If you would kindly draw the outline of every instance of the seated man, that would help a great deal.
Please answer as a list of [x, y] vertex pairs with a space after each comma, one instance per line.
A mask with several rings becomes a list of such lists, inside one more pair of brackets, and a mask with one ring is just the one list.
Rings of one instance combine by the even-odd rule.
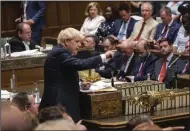
[[37, 43], [34, 43], [31, 39], [31, 28], [29, 24], [25, 23], [19, 23], [16, 28], [17, 36], [13, 38], [10, 41], [9, 39], [9, 43], [11, 47], [11, 52], [18, 52], [28, 50], [34, 49], [36, 44]]
[[131, 11], [130, 7], [126, 4], [121, 4], [119, 8], [119, 14], [121, 18], [122, 19], [119, 19], [115, 20], [115, 22], [113, 26], [112, 33], [112, 34], [115, 38], [116, 39], [120, 41], [123, 40], [128, 39], [126, 38], [130, 37], [131, 34], [133, 30], [134, 26], [136, 22], [136, 20], [135, 19], [131, 17]]
[[38, 115], [38, 108], [36, 103], [35, 105], [35, 100], [33, 96], [34, 95], [29, 95], [29, 94], [25, 92], [21, 92], [17, 94], [13, 97], [12, 102], [16, 104], [21, 111], [28, 111], [34, 114], [34, 115]]
[[172, 51], [172, 44], [170, 40], [166, 39], [163, 39], [159, 41], [161, 53], [163, 57], [157, 60], [155, 64], [154, 72], [152, 78], [152, 80], [158, 80], [160, 82], [164, 82], [166, 84], [166, 88], [171, 88], [172, 86], [172, 80], [174, 75], [180, 73], [183, 65], [182, 61], [178, 58], [180, 57], [175, 56]]
[[176, 21], [172, 19], [171, 10], [170, 8], [166, 7], [165, 7], [161, 9], [160, 12], [160, 16], [163, 22], [159, 24], [158, 25], [156, 31], [155, 38], [154, 36], [155, 41], [158, 41], [163, 38], [167, 38], [171, 40], [171, 41], [173, 44], [175, 40], [178, 32], [181, 25], [176, 22]]
[[151, 15], [152, 15], [152, 5], [148, 2], [143, 2], [141, 8], [141, 12], [143, 19], [137, 22], [136, 23], [134, 27], [134, 29], [130, 37], [129, 36], [130, 41], [131, 39], [134, 47], [138, 42], [138, 41], [142, 39], [147, 41], [149, 40], [153, 40], [155, 35], [156, 27], [158, 25], [157, 21], [154, 20]]
[[11, 102], [9, 101], [1, 101], [1, 130], [8, 130], [6, 131], [11, 130], [17, 131], [22, 130], [26, 130], [25, 125], [26, 124], [24, 120], [24, 117], [22, 113], [18, 108], [18, 107]]
[[124, 41], [120, 44], [116, 46], [123, 54], [124, 55], [123, 59], [123, 63], [120, 69], [120, 71], [118, 75], [117, 74], [117, 79], [120, 80], [125, 80], [126, 78], [126, 76], [131, 76], [135, 65], [137, 63], [135, 63], [138, 56], [134, 51], [133, 46], [132, 48], [132, 44], [129, 43], [127, 39], [126, 41]]
[[83, 46], [84, 49], [85, 47], [85, 50], [79, 51], [77, 55], [75, 56], [78, 58], [83, 59], [98, 55], [100, 54], [97, 49], [98, 48], [96, 48], [99, 43], [99, 41], [97, 37], [93, 35], [88, 35], [84, 37]]
[[[141, 40], [137, 45], [137, 50], [139, 54], [139, 57], [138, 57], [133, 71], [134, 81], [140, 81], [147, 80], [148, 74], [150, 78], [152, 75], [153, 74], [155, 61], [157, 60], [157, 57], [154, 55], [149, 51], [148, 52], [149, 46], [146, 42], [145, 40]], [[148, 79], [150, 79], [149, 77]]]
[[[100, 67], [98, 67], [94, 70], [99, 73], [101, 77], [107, 78], [111, 78], [113, 76], [117, 75], [118, 72], [116, 71], [119, 70], [121, 67], [123, 58], [121, 53], [118, 50], [111, 59], [107, 61], [107, 63], [102, 66], [101, 64]], [[103, 39], [103, 44], [101, 45], [105, 48], [104, 49], [105, 52], [109, 50], [115, 50], [115, 46], [118, 44], [118, 40], [117, 42], [113, 37], [109, 36]], [[112, 73], [113, 71], [113, 75]]]

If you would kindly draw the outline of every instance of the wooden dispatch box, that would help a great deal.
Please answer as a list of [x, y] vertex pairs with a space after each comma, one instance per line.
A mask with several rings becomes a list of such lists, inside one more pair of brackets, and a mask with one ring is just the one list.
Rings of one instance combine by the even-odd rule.
[[122, 113], [122, 96], [121, 91], [116, 91], [112, 92], [107, 92], [89, 93], [80, 93], [80, 105], [81, 117], [84, 119], [90, 119], [90, 120], [103, 118], [107, 118], [111, 117], [120, 116]]

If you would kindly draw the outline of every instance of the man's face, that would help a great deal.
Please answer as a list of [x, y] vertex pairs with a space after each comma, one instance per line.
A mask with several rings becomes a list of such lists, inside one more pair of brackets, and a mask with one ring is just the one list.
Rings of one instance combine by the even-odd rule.
[[140, 57], [143, 58], [147, 55], [147, 52], [144, 48], [144, 44], [140, 43], [139, 43], [137, 47], [138, 48], [138, 52]]
[[171, 16], [166, 14], [165, 10], [164, 12], [163, 10], [160, 14], [160, 16], [164, 24], [169, 24], [171, 20]]
[[95, 46], [95, 42], [93, 38], [91, 37], [85, 37], [84, 40], [84, 47], [91, 48], [93, 48]]
[[111, 44], [109, 40], [107, 38], [103, 43], [104, 48], [104, 52], [111, 50], [114, 50], [115, 48], [115, 46]]
[[31, 34], [32, 32], [30, 26], [28, 24], [24, 24], [22, 32], [18, 32], [18, 36], [24, 41], [30, 41], [31, 39]]
[[35, 115], [38, 115], [38, 106], [35, 102], [35, 100], [33, 96], [34, 95], [28, 95], [28, 97], [30, 105], [28, 109], [29, 111]]
[[74, 38], [76, 39], [69, 40], [66, 42], [67, 50], [73, 55], [77, 55], [78, 51], [81, 46], [81, 38]]
[[165, 56], [169, 55], [172, 51], [172, 46], [167, 43], [169, 42], [166, 41], [164, 41], [160, 43], [160, 45], [161, 53]]
[[143, 4], [141, 7], [141, 14], [144, 19], [144, 20], [148, 20], [151, 16], [152, 15], [152, 11], [149, 5], [147, 4]]
[[120, 11], [119, 12], [120, 17], [123, 21], [127, 22], [129, 20], [130, 16], [130, 12], [127, 12], [124, 10]]

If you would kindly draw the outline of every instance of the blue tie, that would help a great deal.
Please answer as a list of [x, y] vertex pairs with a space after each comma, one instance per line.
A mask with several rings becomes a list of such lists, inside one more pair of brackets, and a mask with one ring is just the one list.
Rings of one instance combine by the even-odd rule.
[[126, 22], [123, 22], [123, 26], [117, 37], [119, 41], [122, 40], [122, 39], [125, 34], [126, 28], [126, 24], [127, 26]]

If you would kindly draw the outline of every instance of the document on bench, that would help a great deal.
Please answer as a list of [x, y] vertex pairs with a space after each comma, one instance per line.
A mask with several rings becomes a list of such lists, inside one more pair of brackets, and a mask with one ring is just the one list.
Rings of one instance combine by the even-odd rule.
[[38, 49], [32, 49], [34, 50], [29, 50], [18, 52], [11, 53], [11, 57], [15, 57], [26, 56], [39, 55], [43, 54], [43, 53], [38, 51]]
[[[90, 90], [86, 90], [80, 89], [81, 92], [86, 92], [87, 93], [92, 92], [96, 92], [111, 91], [117, 91], [117, 89], [111, 86], [111, 80], [109, 79], [103, 79], [101, 80], [96, 82], [92, 84], [90, 88], [88, 89]], [[117, 84], [121, 84], [124, 82], [117, 81], [113, 83]]]

